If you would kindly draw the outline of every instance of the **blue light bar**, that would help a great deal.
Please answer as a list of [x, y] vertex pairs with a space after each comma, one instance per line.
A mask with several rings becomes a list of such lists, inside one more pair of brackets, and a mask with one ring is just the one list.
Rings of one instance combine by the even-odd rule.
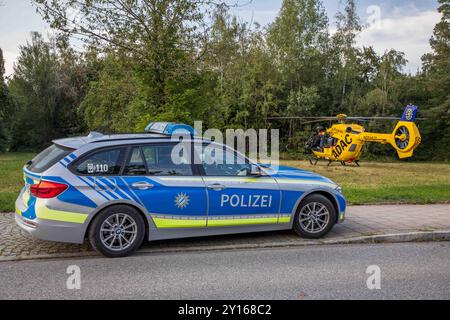
[[191, 126], [185, 124], [181, 124], [166, 122], [152, 122], [145, 128], [145, 132], [151, 133], [155, 133], [167, 135], [180, 134], [186, 134], [195, 136], [197, 134], [196, 133], [195, 129]]

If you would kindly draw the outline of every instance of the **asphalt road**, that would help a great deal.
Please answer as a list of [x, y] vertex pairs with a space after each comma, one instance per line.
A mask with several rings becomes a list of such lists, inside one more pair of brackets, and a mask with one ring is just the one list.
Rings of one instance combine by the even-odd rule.
[[[44, 261], [0, 262], [0, 299], [75, 299], [86, 298], [93, 299], [300, 299], [450, 299], [450, 242], [435, 243], [420, 243], [330, 246], [320, 246], [286, 249], [269, 249], [167, 254], [141, 254], [121, 259], [91, 258]], [[366, 272], [369, 265], [378, 265], [381, 272], [381, 290], [368, 290], [366, 282], [369, 276]], [[69, 276], [66, 272], [69, 265], [78, 265], [81, 273], [81, 289], [67, 289], [66, 282]]]

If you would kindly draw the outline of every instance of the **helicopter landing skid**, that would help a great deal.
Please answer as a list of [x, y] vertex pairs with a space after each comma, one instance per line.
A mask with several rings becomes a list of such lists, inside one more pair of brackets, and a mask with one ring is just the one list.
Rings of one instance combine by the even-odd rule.
[[[327, 166], [329, 167], [335, 162], [339, 162], [339, 161], [335, 161], [322, 159], [318, 158], [310, 158], [308, 159], [311, 165], [314, 166], [318, 165], [318, 162], [323, 160], [324, 161], [328, 161]], [[354, 163], [357, 167], [361, 167], [358, 160], [351, 162]], [[347, 166], [347, 163], [343, 161], [340, 161], [340, 163], [343, 166]], [[348, 164], [350, 164], [349, 162]]]
[[318, 158], [309, 158], [309, 161], [311, 165], [316, 166], [318, 163], [320, 159]]

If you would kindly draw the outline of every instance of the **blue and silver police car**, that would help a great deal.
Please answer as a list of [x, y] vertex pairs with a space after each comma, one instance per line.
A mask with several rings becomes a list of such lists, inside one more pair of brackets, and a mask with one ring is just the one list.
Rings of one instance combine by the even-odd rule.
[[[171, 138], [171, 134], [178, 130], [184, 130], [193, 134], [193, 128], [187, 125], [168, 123], [156, 123], [149, 125], [147, 133], [137, 134], [103, 135], [95, 132], [83, 137], [55, 140], [51, 146], [40, 153], [23, 167], [25, 185], [16, 201], [16, 223], [34, 237], [46, 240], [73, 243], [83, 243], [87, 238], [96, 250], [108, 257], [119, 257], [129, 255], [139, 248], [145, 239], [150, 241], [155, 240], [251, 232], [292, 229], [300, 236], [313, 239], [324, 237], [335, 224], [343, 221], [346, 207], [346, 201], [339, 186], [325, 177], [306, 171], [288, 167], [271, 167], [254, 163], [243, 155], [227, 146], [198, 138], [192, 135], [180, 142]], [[174, 161], [171, 155], [180, 143], [193, 152], [183, 152], [180, 160]], [[210, 163], [203, 152], [207, 149], [210, 155], [212, 150], [227, 160]]]

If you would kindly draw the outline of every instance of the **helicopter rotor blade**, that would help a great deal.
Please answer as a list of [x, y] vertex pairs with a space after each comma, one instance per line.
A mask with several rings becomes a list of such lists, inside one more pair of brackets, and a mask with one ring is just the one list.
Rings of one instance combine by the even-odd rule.
[[[386, 120], [397, 121], [401, 121], [401, 119], [397, 117], [347, 117], [342, 119], [335, 116], [312, 117], [295, 117], [292, 116], [288, 117], [269, 117], [265, 119], [270, 120], [312, 120], [303, 123], [301, 124], [316, 123], [314, 122], [329, 121], [336, 121], [340, 120], [347, 121], [345, 120], [356, 121], [381, 121]], [[416, 120], [426, 120], [426, 118], [416, 118]]]
[[[301, 122], [300, 125], [303, 125], [317, 123], [329, 121], [336, 121], [343, 120], [336, 117], [284, 117], [280, 118], [269, 118], [267, 119], [284, 120], [303, 120], [314, 119], [310, 121]], [[364, 122], [365, 122], [369, 120], [359, 119], [354, 119], [352, 120]], [[347, 121], [348, 118], [343, 119]]]
[[347, 120], [364, 120], [368, 121], [375, 120], [395, 120], [399, 121], [401, 119], [397, 117], [348, 117]]
[[321, 117], [297, 117], [291, 116], [289, 117], [269, 117], [265, 119], [270, 120], [304, 120], [302, 119], [309, 120], [309, 119], [316, 120], [333, 120], [337, 118], [335, 116], [325, 117], [327, 116]]
[[[346, 119], [351, 120], [365, 120], [369, 121], [374, 120], [386, 120], [401, 121], [401, 118], [395, 117], [349, 117]], [[416, 118], [416, 120], [426, 120], [426, 118]]]
[[335, 116], [333, 117], [271, 117], [266, 119], [269, 120], [307, 120], [311, 119], [312, 121], [309, 122], [315, 122], [315, 121], [319, 122], [321, 121], [350, 120], [358, 120], [362, 121], [379, 120], [400, 120], [399, 118], [389, 117], [348, 117], [341, 119]]
[[304, 125], [308, 124], [319, 123], [327, 121], [334, 121], [338, 119], [323, 119], [321, 120], [317, 120], [304, 122], [300, 123], [300, 125]]

